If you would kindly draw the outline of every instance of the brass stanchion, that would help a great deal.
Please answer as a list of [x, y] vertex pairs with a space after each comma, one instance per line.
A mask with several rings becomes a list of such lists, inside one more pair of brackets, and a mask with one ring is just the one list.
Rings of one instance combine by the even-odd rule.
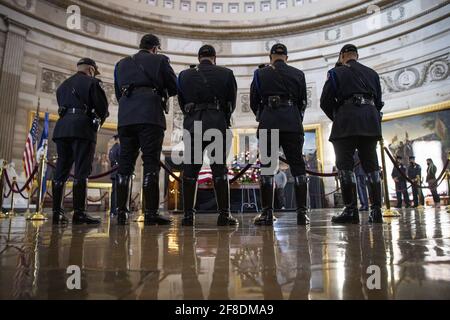
[[381, 156], [383, 171], [383, 184], [385, 196], [384, 197], [385, 202], [385, 206], [383, 214], [383, 217], [398, 217], [401, 215], [395, 210], [391, 209], [390, 204], [389, 192], [387, 178], [387, 170], [385, 158], [384, 142], [383, 138], [381, 138], [380, 143], [381, 152]]
[[145, 218], [144, 213], [144, 198], [143, 194], [144, 192], [143, 188], [141, 188], [140, 197], [140, 208], [138, 212], [138, 216], [134, 219], [134, 222], [144, 222]]
[[6, 164], [6, 161], [3, 161], [0, 168], [0, 219], [8, 218], [7, 217], [7, 216], [3, 211], [4, 190], [4, 172]]
[[24, 215], [27, 220], [30, 216], [31, 217], [30, 205], [32, 200], [33, 190], [33, 186], [31, 183], [31, 187], [30, 190], [28, 194], [29, 194], [27, 202], [27, 208]]
[[[144, 211], [145, 211], [144, 206], [144, 197], [143, 182], [142, 184], [144, 177], [144, 169], [142, 165], [141, 170], [141, 177], [142, 177], [140, 193], [140, 208], [137, 213], [137, 217], [132, 221], [140, 223], [143, 222], [144, 222], [145, 218]], [[132, 193], [132, 191], [130, 191], [130, 196]]]
[[15, 215], [14, 198], [14, 187], [16, 186], [18, 189], [17, 184], [16, 177], [13, 177], [12, 187], [11, 194], [11, 198], [10, 211], [8, 212], [7, 213], [8, 216], [11, 217]]
[[[111, 213], [112, 207], [111, 209], [112, 201], [112, 187], [108, 188], [108, 211], [105, 212], [105, 216], [109, 216], [110, 211]], [[112, 180], [112, 183], [115, 183], [115, 180]]]
[[42, 185], [45, 179], [44, 175], [46, 160], [45, 153], [43, 153], [40, 158], [38, 174], [38, 195], [36, 205], [36, 211], [32, 216], [28, 218], [28, 220], [35, 221], [40, 221], [45, 220], [47, 219], [43, 213], [43, 204], [45, 195], [43, 193]]

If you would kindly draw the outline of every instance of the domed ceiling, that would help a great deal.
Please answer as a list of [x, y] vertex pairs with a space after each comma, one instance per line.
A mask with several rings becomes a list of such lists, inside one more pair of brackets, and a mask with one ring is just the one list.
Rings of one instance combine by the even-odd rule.
[[65, 7], [75, 3], [80, 6], [83, 13], [93, 18], [141, 32], [153, 32], [164, 35], [169, 35], [188, 38], [211, 39], [248, 39], [291, 34], [303, 32], [328, 25], [333, 25], [368, 14], [368, 6], [375, 5], [382, 9], [394, 5], [400, 1], [391, 1], [329, 0], [325, 1], [313, 0], [126, 0], [54, 0], [49, 2]]

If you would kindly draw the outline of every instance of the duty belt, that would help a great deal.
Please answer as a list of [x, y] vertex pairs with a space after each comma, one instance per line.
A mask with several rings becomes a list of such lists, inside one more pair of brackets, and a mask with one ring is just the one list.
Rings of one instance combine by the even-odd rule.
[[64, 116], [66, 114], [87, 114], [86, 110], [78, 108], [65, 108], [65, 110], [63, 112]]
[[145, 86], [136, 86], [138, 87], [134, 87], [133, 92], [141, 92], [152, 91], [153, 93], [157, 93], [157, 92], [156, 88]]
[[189, 103], [184, 106], [185, 111], [188, 113], [199, 111], [208, 110], [214, 110], [219, 111], [221, 110], [220, 103], [201, 103], [199, 104]]
[[129, 84], [131, 85], [125, 85], [121, 87], [121, 92], [123, 96], [130, 97], [133, 93], [140, 92], [152, 92], [156, 94], [158, 94], [157, 89], [153, 87], [149, 86], [136, 86], [133, 84]]
[[371, 98], [366, 98], [362, 96], [356, 95], [352, 97], [345, 100], [343, 104], [351, 104], [364, 105], [368, 105], [375, 106], [375, 103], [373, 99]]
[[293, 106], [295, 105], [295, 101], [291, 99], [278, 96], [269, 96], [267, 99], [267, 106], [268, 106], [273, 109], [279, 108], [285, 106]]

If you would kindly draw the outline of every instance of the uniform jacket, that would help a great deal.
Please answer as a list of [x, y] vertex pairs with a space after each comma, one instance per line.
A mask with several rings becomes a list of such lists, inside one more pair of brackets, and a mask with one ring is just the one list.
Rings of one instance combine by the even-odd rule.
[[[396, 182], [396, 185], [406, 185], [406, 180], [396, 167], [394, 167], [391, 174], [392, 178], [398, 178], [398, 182]], [[402, 164], [400, 164], [398, 165], [401, 171], [406, 174], [406, 167]]]
[[[365, 66], [354, 60], [350, 60], [347, 64], [331, 69], [328, 73], [320, 101], [320, 107], [333, 122], [332, 129], [329, 140], [332, 141], [343, 138], [354, 136], [365, 136], [381, 138], [381, 121], [380, 112], [383, 106], [381, 88], [379, 76], [375, 71], [370, 68]], [[375, 106], [350, 103], [344, 104], [343, 102], [351, 97], [355, 94], [373, 95]]]
[[[236, 107], [237, 84], [232, 70], [224, 67], [214, 65], [209, 60], [204, 60], [195, 68], [193, 66], [189, 69], [183, 71], [179, 74], [177, 88], [178, 86], [178, 99], [180, 107], [184, 114], [184, 128], [192, 132], [194, 127], [194, 121], [202, 121], [202, 129], [206, 130], [210, 128], [215, 128], [225, 132], [229, 120]], [[191, 103], [197, 104], [214, 103], [214, 96], [220, 101], [221, 111], [211, 110], [204, 110], [187, 113], [185, 106]], [[199, 72], [201, 72], [209, 85], [205, 85], [204, 81]]]
[[[133, 84], [135, 87], [150, 87], [158, 89], [161, 93], [166, 89], [169, 97], [176, 95], [176, 76], [171, 66], [170, 66], [168, 57], [158, 54], [153, 54], [145, 50], [141, 50], [134, 55], [135, 61], [130, 57], [124, 58], [117, 63], [114, 71], [115, 79], [114, 83], [116, 96], [119, 103], [118, 122], [118, 127], [137, 124], [151, 124], [166, 128], [166, 122], [164, 112], [161, 103], [161, 96], [149, 90], [143, 91], [136, 90], [128, 97], [122, 95], [121, 87]], [[148, 75], [148, 78], [139, 66], [141, 65]]]
[[[118, 165], [119, 164], [120, 152], [120, 145], [119, 143], [115, 143], [111, 148], [109, 152], [109, 159], [111, 167], [111, 168]], [[117, 171], [115, 171], [111, 173], [111, 179], [114, 179], [116, 176]]]
[[427, 168], [427, 173], [426, 180], [427, 182], [430, 181], [436, 180], [436, 176], [437, 168], [432, 162]]
[[419, 164], [415, 163], [414, 165], [410, 164], [408, 167], [407, 171], [408, 175], [409, 178], [414, 179], [418, 176], [421, 177], [421, 167]]
[[[89, 76], [81, 72], [77, 72], [62, 83], [58, 88], [56, 92], [57, 101], [60, 108], [64, 107], [69, 108], [78, 108], [82, 110], [86, 110], [84, 103], [91, 109], [95, 109], [97, 115], [104, 121], [108, 115], [108, 102], [104, 91], [100, 85], [100, 80]], [[74, 138], [85, 139], [96, 142], [97, 134], [93, 124], [93, 118], [86, 114], [75, 114], [65, 113], [57, 122], [53, 134], [53, 140], [57, 140], [63, 138]], [[82, 102], [81, 103], [73, 93], [74, 88]]]
[[[285, 132], [304, 132], [302, 122], [307, 100], [306, 83], [304, 73], [300, 70], [290, 66], [281, 60], [276, 60], [272, 66], [266, 66], [255, 71], [250, 91], [250, 106], [259, 123], [259, 129], [278, 129]], [[295, 106], [290, 106], [286, 105], [275, 109], [272, 109], [267, 106], [267, 98], [270, 96], [280, 96], [284, 99], [290, 99], [290, 94], [295, 102]]]

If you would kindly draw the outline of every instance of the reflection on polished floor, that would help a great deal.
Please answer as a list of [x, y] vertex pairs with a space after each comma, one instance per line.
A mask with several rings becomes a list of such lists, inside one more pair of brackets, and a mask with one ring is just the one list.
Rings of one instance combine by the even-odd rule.
[[[450, 215], [444, 209], [428, 209], [424, 211], [410, 209], [402, 211], [402, 217], [392, 219], [383, 225], [368, 226], [366, 213], [362, 216], [363, 225], [336, 226], [329, 222], [334, 209], [312, 210], [312, 224], [309, 228], [295, 226], [295, 213], [279, 213], [275, 227], [256, 227], [251, 224], [252, 215], [238, 215], [241, 225], [238, 229], [215, 226], [216, 215], [198, 215], [195, 229], [179, 227], [181, 216], [175, 216], [176, 223], [172, 227], [140, 226], [135, 223], [125, 227], [105, 222], [98, 228], [70, 225], [65, 228], [53, 228], [50, 222], [38, 224], [25, 221], [23, 217], [0, 220], [0, 299], [264, 299], [450, 299]], [[66, 285], [68, 265], [81, 266], [81, 290], [68, 290]], [[371, 274], [366, 271], [370, 265], [379, 265], [381, 289], [369, 290], [366, 283]]]

